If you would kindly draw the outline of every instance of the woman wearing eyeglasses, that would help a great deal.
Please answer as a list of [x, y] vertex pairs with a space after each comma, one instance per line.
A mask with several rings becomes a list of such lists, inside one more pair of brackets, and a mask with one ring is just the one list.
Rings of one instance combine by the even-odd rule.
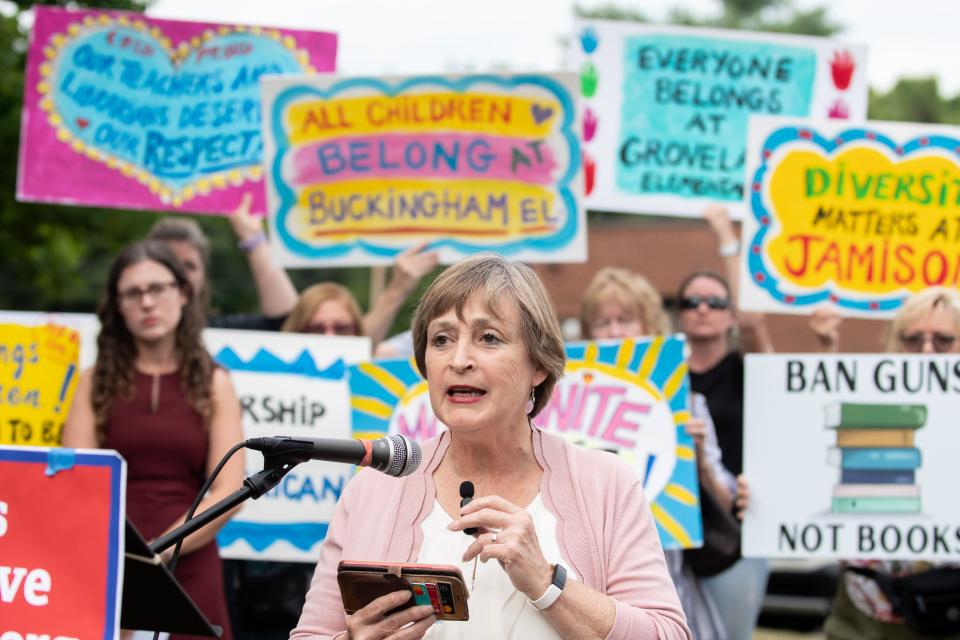
[[[888, 328], [886, 350], [895, 353], [960, 353], [960, 293], [954, 288], [935, 286], [912, 295], [900, 309]], [[844, 572], [831, 613], [826, 622], [825, 629], [828, 638], [839, 640], [857, 640], [864, 638], [907, 640], [919, 640], [926, 636], [908, 627], [874, 580], [868, 577], [850, 572]], [[853, 566], [863, 567], [895, 577], [921, 574], [931, 568], [930, 563], [914, 562], [867, 561], [849, 563]], [[960, 634], [952, 634], [941, 638], [959, 638]]]
[[[677, 320], [679, 330], [686, 334], [690, 348], [689, 366], [692, 391], [704, 396], [715, 426], [724, 466], [737, 477], [742, 471], [744, 370], [743, 352], [773, 352], [763, 314], [735, 313], [739, 242], [727, 209], [712, 205], [703, 214], [716, 235], [727, 278], [713, 271], [699, 271], [688, 276], [680, 285], [677, 296]], [[748, 640], [752, 635], [766, 589], [767, 563], [761, 559], [742, 559], [728, 570], [703, 582], [717, 604], [730, 640]], [[746, 484], [740, 476], [738, 490], [738, 506], [742, 509], [746, 499]], [[739, 334], [739, 347], [732, 339], [735, 332]]]
[[[148, 539], [154, 539], [180, 525], [201, 486], [221, 457], [242, 438], [239, 402], [226, 371], [216, 366], [201, 341], [204, 312], [176, 255], [161, 241], [144, 241], [126, 247], [114, 261], [98, 314], [101, 325], [96, 364], [80, 376], [61, 441], [67, 447], [116, 449], [127, 461], [126, 512], [135, 527]], [[231, 638], [215, 534], [232, 514], [227, 514], [185, 539], [175, 575], [210, 621], [225, 628], [223, 638]], [[236, 455], [223, 469], [199, 507], [200, 513], [241, 486], [244, 460]]]

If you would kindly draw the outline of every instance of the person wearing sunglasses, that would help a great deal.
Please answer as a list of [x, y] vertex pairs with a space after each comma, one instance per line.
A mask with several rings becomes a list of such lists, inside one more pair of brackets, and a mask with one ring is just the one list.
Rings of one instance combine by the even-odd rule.
[[888, 351], [904, 353], [960, 353], [960, 293], [954, 288], [938, 286], [928, 288], [910, 297], [901, 308], [888, 328], [886, 346]]
[[[894, 353], [947, 354], [960, 354], [960, 293], [956, 288], [933, 286], [908, 297], [888, 326], [885, 351]], [[872, 578], [850, 572], [843, 572], [833, 607], [824, 628], [828, 638], [839, 640], [857, 640], [864, 638], [907, 640], [919, 640], [927, 636], [907, 626], [894, 607]], [[913, 576], [915, 580], [935, 566], [924, 562], [856, 561], [842, 565], [864, 567], [894, 577]], [[960, 638], [960, 634], [954, 633], [939, 638]]]
[[[682, 280], [676, 296], [678, 330], [686, 334], [690, 348], [689, 365], [691, 390], [705, 396], [710, 416], [714, 422], [724, 465], [735, 477], [742, 473], [744, 373], [743, 353], [773, 351], [764, 315], [736, 312], [739, 241], [728, 211], [723, 206], [713, 205], [705, 209], [704, 216], [716, 236], [726, 276], [707, 270], [694, 272]], [[711, 594], [721, 612], [729, 640], [748, 640], [752, 635], [765, 593], [768, 570], [766, 560], [744, 558], [717, 576], [703, 579], [704, 586]], [[745, 480], [739, 476], [739, 484], [745, 488]], [[745, 500], [745, 493], [737, 499]]]

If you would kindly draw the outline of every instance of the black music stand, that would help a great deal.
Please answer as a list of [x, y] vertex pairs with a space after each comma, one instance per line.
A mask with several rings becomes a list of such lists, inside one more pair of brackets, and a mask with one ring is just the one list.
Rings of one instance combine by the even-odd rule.
[[121, 628], [205, 636], [219, 638], [223, 630], [209, 622], [159, 558], [151, 549], [128, 519], [126, 522], [124, 572], [120, 624]]

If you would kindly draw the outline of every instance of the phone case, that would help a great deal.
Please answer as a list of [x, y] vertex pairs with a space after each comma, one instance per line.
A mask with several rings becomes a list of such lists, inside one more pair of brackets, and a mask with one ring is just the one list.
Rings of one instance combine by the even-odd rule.
[[420, 603], [431, 603], [440, 620], [469, 620], [469, 612], [467, 602], [468, 594], [460, 569], [447, 565], [428, 565], [401, 563], [387, 564], [347, 561], [341, 561], [338, 566], [338, 580], [345, 611], [349, 616], [378, 597], [400, 590], [410, 590], [414, 595], [402, 605], [392, 611], [388, 615]]

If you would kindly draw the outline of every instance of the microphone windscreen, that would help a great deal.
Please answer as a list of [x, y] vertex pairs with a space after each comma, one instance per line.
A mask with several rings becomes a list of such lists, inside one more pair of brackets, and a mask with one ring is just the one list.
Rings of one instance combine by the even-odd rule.
[[388, 467], [382, 472], [394, 477], [400, 477], [408, 475], [412, 473], [419, 467], [422, 457], [422, 452], [418, 443], [396, 434], [385, 437], [385, 440], [391, 442], [390, 446], [392, 451], [391, 461]]
[[470, 481], [463, 481], [460, 485], [459, 489], [460, 497], [463, 498], [473, 498], [475, 491], [473, 483]]

